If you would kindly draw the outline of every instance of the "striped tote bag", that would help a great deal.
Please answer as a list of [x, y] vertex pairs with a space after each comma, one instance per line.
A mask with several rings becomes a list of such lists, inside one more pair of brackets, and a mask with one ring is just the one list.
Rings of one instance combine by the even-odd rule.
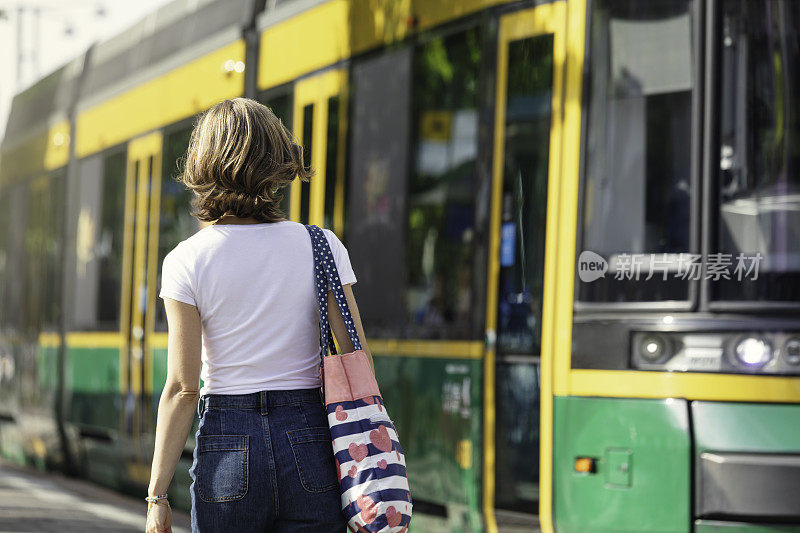
[[[387, 412], [366, 354], [362, 349], [349, 309], [329, 244], [322, 230], [314, 225], [306, 225], [313, 244], [316, 286], [319, 303], [320, 323], [321, 364], [324, 394], [332, 440], [333, 451], [340, 482], [342, 506], [350, 530], [355, 532], [406, 533], [411, 518], [412, 506], [403, 451], [394, 426]], [[355, 350], [346, 354], [335, 354], [327, 316], [328, 289], [332, 290]]]

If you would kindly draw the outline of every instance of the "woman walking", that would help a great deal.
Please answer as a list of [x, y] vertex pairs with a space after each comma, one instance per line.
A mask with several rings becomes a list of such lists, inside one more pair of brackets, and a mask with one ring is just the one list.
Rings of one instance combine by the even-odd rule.
[[[307, 181], [314, 172], [304, 167], [302, 149], [270, 109], [245, 97], [221, 102], [203, 114], [194, 129], [180, 180], [195, 193], [193, 217], [212, 223], [180, 243], [163, 259], [160, 295], [164, 301], [169, 328], [167, 381], [159, 403], [154, 455], [148, 494], [147, 533], [171, 532], [171, 513], [166, 494], [196, 413], [200, 416], [190, 476], [192, 532], [286, 532], [341, 533], [346, 527], [328, 423], [320, 392], [320, 328], [311, 239], [304, 225], [286, 220], [279, 206], [281, 189], [298, 176]], [[351, 286], [356, 280], [346, 249], [333, 232], [324, 229], [362, 347], [372, 364]], [[329, 292], [330, 326], [343, 352], [354, 351], [339, 309]]]

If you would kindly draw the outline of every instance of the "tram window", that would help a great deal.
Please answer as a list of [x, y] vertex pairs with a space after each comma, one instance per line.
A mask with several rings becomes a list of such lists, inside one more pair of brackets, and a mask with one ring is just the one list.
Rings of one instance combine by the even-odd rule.
[[22, 310], [24, 330], [29, 333], [34, 333], [39, 330], [40, 324], [42, 300], [41, 290], [43, 277], [41, 256], [42, 224], [42, 209], [46, 207], [43, 198], [46, 188], [46, 179], [41, 178], [29, 183], [27, 199], [27, 213], [29, 214], [25, 228], [25, 265], [26, 273], [23, 298], [24, 306]]
[[[303, 107], [303, 122], [302, 126], [303, 130], [302, 136], [303, 154], [304, 165], [307, 167], [311, 165], [313, 144], [313, 126], [314, 104], [309, 104]], [[301, 201], [300, 206], [300, 222], [306, 224], [309, 222], [310, 199], [310, 181], [301, 181], [300, 190]]]
[[[324, 227], [335, 229], [334, 218], [336, 203], [336, 191], [337, 183], [340, 179], [339, 164], [340, 160], [339, 155], [339, 96], [332, 96], [328, 100], [327, 141], [325, 171], [325, 194], [324, 217]], [[339, 235], [340, 239], [344, 239], [342, 235]]]
[[[260, 98], [260, 101], [271, 109], [275, 115], [279, 118], [287, 129], [292, 130], [292, 101], [290, 93], [285, 93], [278, 95], [263, 94]], [[290, 208], [290, 187], [287, 186], [282, 189], [281, 210], [288, 219]], [[309, 162], [306, 155], [304, 160], [308, 166]]]
[[11, 197], [9, 194], [9, 188], [0, 190], [0, 227], [6, 229], [0, 233], [0, 330], [2, 330], [7, 326], [8, 316], [8, 306], [5, 302], [8, 300], [9, 272], [14, 272], [14, 270], [10, 265], [13, 255], [11, 228], [20, 223], [11, 219]]
[[2, 298], [2, 327], [21, 331], [22, 325], [22, 315], [23, 289], [27, 275], [25, 266], [24, 241], [25, 225], [27, 217], [25, 210], [25, 196], [27, 192], [27, 187], [23, 182], [15, 185], [4, 187], [1, 194], [3, 214], [8, 224], [4, 226], [7, 230], [3, 232], [5, 242], [3, 263], [4, 275], [0, 282], [4, 287]]
[[406, 270], [407, 286], [405, 303], [410, 336], [423, 338], [469, 338], [473, 333], [471, 325], [471, 303], [474, 252], [474, 189], [478, 143], [479, 66], [482, 54], [482, 37], [479, 29], [474, 27], [459, 33], [435, 37], [415, 49], [412, 80], [412, 166], [408, 185], [407, 208]]
[[43, 319], [45, 327], [54, 329], [58, 328], [59, 310], [61, 303], [61, 283], [62, 265], [60, 261], [60, 249], [62, 245], [62, 236], [61, 229], [63, 222], [63, 215], [66, 204], [66, 170], [62, 169], [51, 174], [48, 178], [48, 189], [46, 197], [46, 214], [43, 223], [43, 231], [42, 252], [44, 267], [44, 302]]
[[[578, 298], [583, 301], [610, 302], [688, 300], [690, 282], [677, 274], [683, 254], [694, 253], [691, 235], [691, 210], [693, 150], [692, 114], [697, 50], [693, 39], [694, 13], [692, 0], [596, 0], [592, 5], [589, 58], [587, 128], [584, 148], [585, 168], [583, 188], [582, 251], [594, 251], [609, 262], [609, 270], [605, 276], [590, 282], [579, 281]], [[626, 260], [633, 254], [658, 254], [660, 272], [647, 281], [647, 268], [626, 270]]]
[[276, 117], [278, 117], [287, 128], [291, 130], [292, 111], [291, 104], [291, 97], [289, 93], [276, 96], [263, 96], [261, 99], [262, 103], [267, 106], [272, 110]]
[[100, 209], [102, 198], [102, 186], [104, 159], [102, 154], [97, 154], [78, 160], [78, 171], [74, 206], [71, 206], [70, 218], [75, 224], [75, 241], [74, 288], [67, 315], [70, 329], [89, 331], [97, 327], [97, 292], [99, 288], [97, 255], [101, 253], [100, 232]]
[[[800, 115], [797, 110], [800, 103], [800, 4], [794, 0], [726, 0], [721, 4], [720, 57], [720, 107], [716, 114], [719, 129], [718, 174], [716, 197], [712, 209], [717, 223], [711, 250], [730, 255], [728, 274], [730, 278], [710, 281], [712, 297], [719, 300], [782, 301], [800, 301]], [[746, 270], [758, 264], [758, 272], [741, 276], [736, 270], [740, 253]], [[752, 260], [757, 251], [763, 258]]]
[[104, 157], [101, 185], [101, 199], [98, 240], [94, 249], [94, 256], [98, 261], [98, 284], [96, 296], [97, 322], [100, 329], [118, 330], [120, 326], [120, 306], [124, 226], [126, 183], [126, 152], [118, 152]]
[[514, 41], [509, 44], [507, 106], [505, 126], [505, 152], [503, 178], [502, 235], [504, 252], [501, 257], [498, 306], [498, 325], [497, 348], [499, 354], [523, 354], [540, 355], [544, 256], [551, 115], [553, 56], [553, 39], [551, 34]]
[[30, 182], [27, 207], [28, 215], [25, 236], [26, 271], [24, 296], [24, 327], [30, 332], [57, 328], [58, 310], [60, 303], [60, 269], [59, 256], [61, 216], [64, 204], [65, 180], [65, 173], [61, 171], [52, 175], [42, 177]]
[[[193, 192], [175, 179], [180, 172], [187, 151], [192, 130], [192, 127], [185, 127], [164, 135], [162, 155], [161, 193], [159, 222], [157, 287], [161, 287], [161, 266], [167, 253], [184, 240], [200, 229], [200, 222], [190, 215]], [[156, 307], [155, 331], [167, 331], [167, 325], [164, 305], [159, 303]]]
[[351, 68], [353, 97], [350, 101], [350, 136], [347, 175], [348, 179], [347, 204], [353, 223], [346, 225], [346, 245], [358, 279], [355, 288], [366, 334], [373, 338], [401, 337], [406, 318], [404, 302], [405, 284], [405, 202], [409, 163], [411, 75], [412, 47], [402, 47], [385, 53], [356, 60]]

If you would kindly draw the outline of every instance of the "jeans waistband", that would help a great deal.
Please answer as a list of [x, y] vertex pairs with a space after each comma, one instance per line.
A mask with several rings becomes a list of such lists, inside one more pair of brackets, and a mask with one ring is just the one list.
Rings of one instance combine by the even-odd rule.
[[321, 387], [312, 389], [278, 390], [264, 390], [246, 394], [206, 394], [199, 397], [198, 404], [198, 416], [202, 416], [203, 411], [208, 407], [221, 408], [249, 409], [258, 410], [266, 414], [271, 407], [309, 402], [324, 404]]

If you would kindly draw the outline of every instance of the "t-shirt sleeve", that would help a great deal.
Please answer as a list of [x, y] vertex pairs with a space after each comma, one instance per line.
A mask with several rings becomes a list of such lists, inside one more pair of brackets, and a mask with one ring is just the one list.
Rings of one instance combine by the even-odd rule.
[[192, 284], [193, 277], [189, 268], [187, 259], [182, 252], [181, 247], [177, 247], [166, 255], [162, 264], [161, 287], [159, 295], [162, 298], [167, 297], [192, 305], [197, 305]]
[[334, 232], [328, 229], [323, 229], [332, 251], [342, 285], [344, 285], [356, 283], [357, 280], [352, 267], [347, 249], [339, 239]]

